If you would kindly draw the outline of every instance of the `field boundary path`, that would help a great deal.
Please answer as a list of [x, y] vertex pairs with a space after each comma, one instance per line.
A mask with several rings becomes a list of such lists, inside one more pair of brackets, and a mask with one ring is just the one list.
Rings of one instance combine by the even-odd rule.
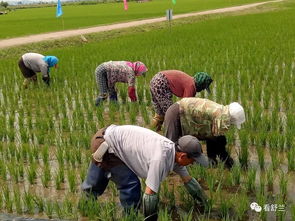
[[[148, 24], [166, 21], [166, 17], [162, 17], [158, 18], [154, 18], [120, 23], [98, 26], [87, 28], [83, 28], [79, 29], [62, 31], [47, 33], [33, 35], [8, 39], [0, 40], [0, 48], [4, 48], [32, 43], [51, 40], [59, 39], [81, 35], [92, 33], [102, 32], [107, 31], [138, 26]], [[187, 18], [188, 17], [203, 15], [216, 14], [223, 13], [240, 11], [244, 10], [265, 4], [270, 3], [279, 2], [283, 0], [272, 0], [274, 1], [269, 1], [249, 4], [211, 10], [174, 15], [173, 19]]]

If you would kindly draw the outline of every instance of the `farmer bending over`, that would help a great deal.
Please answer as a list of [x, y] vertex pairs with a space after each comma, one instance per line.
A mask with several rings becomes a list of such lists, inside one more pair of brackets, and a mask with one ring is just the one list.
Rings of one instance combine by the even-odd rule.
[[138, 61], [133, 63], [128, 61], [108, 61], [110, 62], [105, 62], [101, 64], [96, 68], [95, 72], [96, 80], [99, 90], [99, 95], [96, 100], [95, 105], [98, 106], [102, 103], [102, 101], [106, 99], [109, 94], [110, 101], [117, 101], [117, 93], [114, 85], [118, 82], [128, 83], [128, 94], [132, 102], [138, 101], [137, 100], [135, 88], [135, 77], [143, 75], [148, 71], [147, 67], [142, 62]]
[[50, 68], [53, 67], [57, 68], [58, 58], [54, 56], [44, 56], [40, 54], [36, 53], [27, 53], [23, 55], [22, 56], [18, 63], [18, 65], [25, 79], [23, 83], [24, 88], [27, 88], [30, 82], [31, 81], [35, 83], [37, 82], [37, 76], [36, 72], [41, 72], [42, 74], [42, 79], [49, 87], [50, 83], [50, 78], [49, 71], [50, 73]]
[[138, 209], [140, 204], [141, 192], [141, 185], [138, 177], [146, 179], [146, 188], [143, 197], [143, 209], [146, 220], [156, 220], [157, 214], [158, 195], [160, 184], [169, 174], [172, 171], [176, 172], [182, 179], [186, 188], [195, 200], [203, 205], [207, 204], [207, 197], [198, 182], [190, 176], [185, 166], [197, 162], [207, 167], [208, 165], [208, 159], [202, 153], [201, 145], [195, 137], [189, 136], [180, 137], [177, 144], [151, 130], [137, 126], [127, 125], [120, 126], [112, 125], [104, 129], [99, 130], [92, 139], [91, 144], [91, 149], [93, 158], [88, 170], [88, 175], [82, 185], [82, 189], [88, 195], [96, 197], [102, 195], [108, 184], [111, 179], [116, 185], [120, 194], [120, 202], [127, 213], [131, 208]]
[[245, 115], [243, 107], [239, 104], [235, 102], [225, 106], [206, 99], [198, 98], [184, 98], [170, 106], [166, 113], [164, 121], [165, 132], [165, 136], [169, 139], [175, 142], [182, 136], [187, 135], [191, 135], [196, 137], [200, 140], [206, 140], [207, 152], [209, 160], [212, 164], [217, 164], [217, 156], [223, 161], [228, 168], [231, 168], [234, 162], [226, 150], [226, 137], [223, 135], [230, 129], [231, 125], [236, 125], [239, 130], [243, 122], [245, 122]]
[[161, 130], [161, 128], [164, 118], [166, 112], [169, 107], [173, 104], [172, 97], [174, 95], [181, 98], [186, 97], [195, 97], [196, 93], [201, 91], [205, 89], [210, 93], [209, 87], [213, 80], [211, 78], [207, 73], [201, 72], [196, 73], [193, 78], [185, 73], [181, 71], [177, 70], [166, 70], [158, 73], [154, 76], [150, 82], [150, 89], [152, 96], [152, 101], [155, 111], [156, 112], [152, 122], [152, 127], [156, 128], [157, 131]]

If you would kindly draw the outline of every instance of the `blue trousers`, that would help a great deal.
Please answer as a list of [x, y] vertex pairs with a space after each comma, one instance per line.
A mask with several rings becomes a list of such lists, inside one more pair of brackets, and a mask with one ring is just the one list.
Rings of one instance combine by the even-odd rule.
[[134, 172], [125, 165], [121, 165], [114, 167], [107, 171], [97, 166], [92, 162], [91, 162], [89, 167], [87, 176], [83, 183], [81, 187], [83, 191], [94, 196], [95, 198], [103, 194], [108, 184], [109, 180], [111, 180], [115, 183], [118, 190], [120, 194], [120, 201], [125, 210], [128, 210], [132, 208], [136, 209], [139, 207], [141, 194], [141, 186], [140, 181]]

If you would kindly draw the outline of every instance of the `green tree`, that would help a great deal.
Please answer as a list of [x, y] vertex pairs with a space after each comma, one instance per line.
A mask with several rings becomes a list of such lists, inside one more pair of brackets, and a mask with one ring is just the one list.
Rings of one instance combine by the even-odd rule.
[[7, 8], [8, 6], [8, 2], [5, 2], [1, 1], [0, 4], [2, 7]]

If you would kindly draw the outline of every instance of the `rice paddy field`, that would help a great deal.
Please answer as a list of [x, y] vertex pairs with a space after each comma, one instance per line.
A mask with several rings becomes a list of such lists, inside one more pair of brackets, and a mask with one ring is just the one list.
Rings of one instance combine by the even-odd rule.
[[195, 11], [201, 11], [211, 9], [220, 8], [262, 1], [268, 1], [266, 0], [221, 0], [223, 1], [215, 0], [182, 0], [173, 5], [171, 1], [156, 0], [140, 3], [135, 1], [127, 3], [129, 7], [128, 11], [124, 11], [124, 7], [122, 2], [116, 3], [84, 5], [67, 5], [63, 6], [63, 16], [59, 18], [55, 17], [56, 7], [45, 7], [13, 10], [4, 16], [0, 16], [0, 39], [9, 38], [33, 34], [55, 31], [60, 31], [69, 29], [73, 29], [98, 25], [116, 23], [126, 21], [164, 16], [166, 9], [172, 8], [174, 14], [178, 14]]
[[[202, 185], [210, 199], [210, 206], [206, 212], [196, 207], [177, 176], [172, 174], [162, 184], [160, 194], [159, 219], [163, 221], [170, 220], [243, 220], [295, 220], [295, 88], [295, 0], [276, 3], [245, 12], [193, 18], [172, 22], [171, 26], [164, 23], [125, 30], [89, 35], [87, 44], [75, 38], [3, 50], [0, 54], [0, 206], [1, 213], [27, 217], [66, 220], [144, 220], [141, 213], [123, 216], [118, 201], [118, 193], [114, 184], [110, 183], [106, 192], [96, 201], [86, 200], [81, 194], [80, 185], [86, 174], [90, 158], [89, 146], [92, 135], [100, 128], [110, 124], [133, 124], [149, 128], [153, 113], [149, 88], [149, 81], [158, 71], [168, 69], [179, 69], [192, 75], [197, 71], [207, 71], [214, 79], [211, 95], [205, 92], [199, 93], [197, 97], [205, 97], [225, 105], [237, 100], [245, 107], [246, 121], [241, 130], [232, 129], [226, 134], [228, 141], [228, 148], [235, 160], [235, 166], [230, 170], [225, 169], [223, 164], [219, 163], [217, 167], [206, 169], [196, 165], [189, 167], [190, 172]], [[141, 60], [148, 66], [149, 71], [146, 77], [137, 78], [137, 86], [138, 103], [131, 103], [127, 95], [127, 85], [117, 84], [119, 104], [105, 102], [102, 107], [95, 107], [94, 101], [98, 93], [93, 72], [98, 64], [109, 60]], [[22, 87], [23, 78], [18, 68], [17, 63], [20, 56], [28, 50], [45, 54], [56, 55], [60, 60], [59, 69], [51, 71], [52, 83], [48, 89], [39, 78], [39, 85], [31, 85], [26, 91]], [[257, 202], [263, 208], [259, 213], [251, 209], [250, 203]], [[219, 7], [233, 1], [221, 1], [214, 6]]]

